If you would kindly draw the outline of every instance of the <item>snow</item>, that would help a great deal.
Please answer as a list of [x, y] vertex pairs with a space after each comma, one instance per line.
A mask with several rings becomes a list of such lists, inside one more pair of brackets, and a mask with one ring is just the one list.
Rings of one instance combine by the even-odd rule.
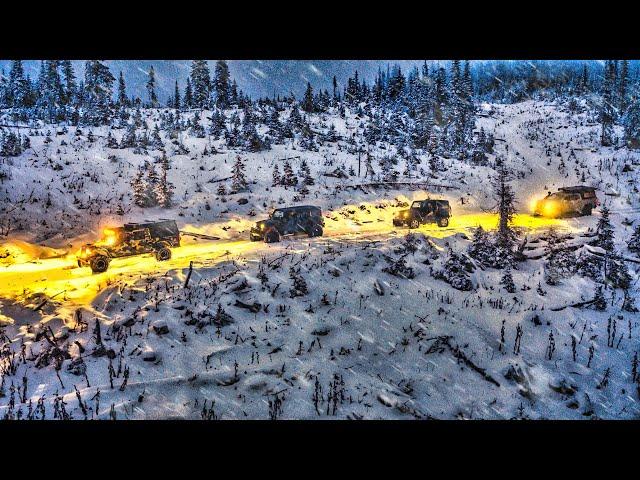
[[[323, 145], [318, 152], [301, 151], [289, 143], [258, 154], [229, 151], [221, 141], [194, 138], [183, 132], [181, 140], [191, 153], [181, 156], [167, 140], [172, 167], [168, 178], [176, 187], [177, 206], [170, 210], [130, 208], [122, 217], [115, 212], [119, 201], [128, 207], [129, 180], [143, 162], [160, 156], [104, 147], [107, 128], [91, 128], [96, 141], [91, 144], [73, 128], [60, 136], [52, 126], [31, 137], [32, 148], [7, 164], [11, 178], [4, 186], [14, 202], [34, 196], [39, 202], [22, 202], [22, 219], [41, 226], [11, 236], [0, 248], [9, 253], [0, 260], [0, 344], [16, 356], [3, 355], [0, 364], [4, 384], [0, 391], [0, 416], [10, 411], [11, 384], [16, 388], [14, 412], [42, 400], [51, 419], [57, 395], [66, 402], [66, 412], [78, 420], [84, 417], [73, 386], [90, 409], [88, 418], [128, 418], [315, 419], [334, 418], [395, 419], [516, 418], [638, 418], [637, 386], [631, 379], [632, 358], [638, 347], [638, 314], [622, 311], [622, 291], [607, 291], [608, 310], [566, 306], [594, 298], [595, 282], [575, 274], [554, 287], [544, 282], [544, 257], [518, 263], [512, 274], [517, 293], [509, 294], [500, 285], [503, 271], [476, 267], [471, 275], [473, 290], [459, 291], [432, 273], [441, 269], [450, 251], [466, 253], [476, 224], [488, 225], [496, 219], [482, 212], [495, 204], [488, 182], [492, 169], [444, 159], [446, 170], [430, 183], [449, 187], [393, 190], [346, 188], [366, 181], [323, 176], [337, 166], [358, 168], [358, 153], [349, 153], [344, 142]], [[583, 246], [597, 225], [598, 215], [537, 224], [526, 215], [529, 201], [559, 187], [585, 182], [598, 188], [600, 199], [610, 207], [617, 248], [624, 253], [633, 228], [622, 220], [637, 220], [639, 209], [634, 172], [622, 173], [623, 160], [637, 158], [632, 151], [598, 147], [598, 127], [583, 114], [568, 113], [562, 105], [531, 101], [509, 105], [485, 105], [477, 124], [500, 139], [495, 147], [515, 173], [513, 181], [531, 258], [543, 254], [550, 225], [570, 236], [569, 245]], [[72, 266], [72, 256], [82, 243], [96, 239], [101, 228], [142, 218], [176, 218], [181, 229], [220, 237], [218, 244], [185, 238], [185, 248], [164, 266], [147, 257], [116, 260], [111, 271], [97, 276]], [[299, 203], [322, 206], [326, 225], [324, 238], [291, 237], [272, 245], [247, 242], [249, 227], [276, 207]], [[427, 224], [407, 239], [407, 230], [392, 227], [391, 219], [402, 203], [428, 196], [450, 199], [453, 209], [452, 223], [446, 230]], [[316, 180], [307, 198], [295, 200], [296, 190], [270, 186], [273, 165], [299, 155], [306, 159]], [[216, 180], [227, 178], [238, 154], [246, 161], [250, 191], [218, 198]], [[336, 115], [313, 115], [314, 128], [321, 130], [333, 122], [339, 134], [362, 133], [361, 120], [350, 113], [343, 119]], [[412, 275], [389, 274], [389, 265], [403, 258]], [[309, 292], [292, 298], [294, 275], [302, 276]], [[85, 182], [75, 192], [81, 206], [69, 202], [69, 183]], [[190, 259], [196, 264], [188, 288], [184, 286]], [[629, 262], [636, 297], [638, 265]], [[56, 348], [68, 353], [56, 372]], [[160, 113], [144, 111], [145, 121], [151, 126]], [[523, 329], [519, 353], [514, 353], [517, 328]], [[550, 332], [556, 343], [551, 360], [547, 353]], [[568, 167], [566, 173], [559, 172], [559, 151]], [[101, 324], [101, 345], [96, 341], [95, 324]], [[261, 305], [256, 313], [238, 305]], [[201, 155], [213, 145], [219, 154]], [[572, 337], [576, 338], [576, 361], [572, 352]], [[125, 130], [112, 131], [119, 142]], [[43, 207], [48, 192], [53, 206]], [[504, 321], [505, 343], [499, 342]], [[52, 143], [43, 143], [49, 129]], [[567, 160], [573, 148], [577, 160]], [[609, 368], [608, 385], [601, 386]]]

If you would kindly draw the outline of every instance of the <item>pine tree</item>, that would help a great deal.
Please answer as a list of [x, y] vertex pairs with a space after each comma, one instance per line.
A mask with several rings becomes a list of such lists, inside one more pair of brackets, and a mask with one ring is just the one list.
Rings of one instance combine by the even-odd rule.
[[640, 251], [640, 224], [638, 224], [635, 228], [635, 229], [631, 237], [628, 242], [628, 250], [632, 252], [639, 253]]
[[154, 189], [155, 199], [158, 205], [164, 208], [168, 208], [172, 206], [172, 201], [175, 188], [168, 180], [168, 171], [170, 168], [169, 158], [164, 153], [160, 161], [160, 172], [157, 183], [155, 184]]
[[236, 161], [232, 169], [232, 188], [233, 192], [238, 192], [243, 191], [247, 189], [247, 181], [244, 172], [245, 166], [240, 156], [237, 156]]
[[307, 82], [307, 86], [305, 92], [302, 104], [302, 108], [305, 112], [310, 113], [315, 111], [313, 94], [313, 90], [310, 82]]
[[613, 227], [611, 224], [609, 216], [609, 208], [604, 204], [601, 210], [601, 215], [597, 225], [597, 236], [593, 244], [604, 249], [607, 252], [611, 253], [614, 249], [614, 234]]
[[210, 71], [206, 60], [193, 60], [191, 66], [191, 71], [190, 75], [192, 92], [192, 99], [193, 107], [203, 109], [208, 108], [210, 103], [211, 87]]
[[216, 98], [216, 107], [222, 110], [229, 108], [231, 101], [231, 90], [229, 69], [225, 60], [217, 60], [214, 73], [214, 82], [213, 86]]
[[144, 170], [140, 168], [131, 183], [133, 194], [134, 203], [138, 206], [142, 208], [147, 207], [147, 186], [146, 182], [144, 178]]
[[74, 103], [76, 96], [77, 87], [76, 84], [76, 78], [71, 61], [69, 60], [63, 60], [59, 62], [62, 74], [64, 81], [64, 102], [66, 105], [70, 105]]
[[84, 121], [89, 124], [96, 126], [109, 123], [112, 114], [111, 109], [112, 87], [115, 79], [106, 65], [97, 60], [90, 60], [85, 63], [84, 96], [84, 102], [85, 110]]
[[624, 59], [621, 63], [621, 68], [618, 77], [618, 83], [617, 87], [618, 89], [617, 95], [618, 99], [618, 108], [620, 112], [624, 112], [627, 107], [628, 101], [627, 97], [628, 93], [629, 61]]
[[514, 281], [512, 275], [511, 268], [507, 267], [500, 282], [500, 283], [505, 289], [508, 293], [515, 293], [516, 289]]
[[272, 176], [272, 186], [274, 187], [280, 185], [281, 185], [281, 178], [277, 162], [274, 166]]
[[191, 82], [190, 78], [187, 78], [187, 82], [186, 84], [184, 97], [183, 106], [186, 109], [193, 107], [193, 100]]
[[622, 123], [624, 128], [624, 137], [627, 147], [631, 149], [636, 149], [640, 148], [640, 101], [635, 100], [630, 102], [622, 119]]
[[180, 110], [181, 106], [180, 92], [178, 82], [176, 79], [175, 84], [175, 89], [173, 101], [173, 106], [176, 110]]
[[512, 188], [508, 182], [506, 167], [502, 164], [498, 167], [498, 171], [493, 181], [494, 193], [497, 199], [498, 203], [496, 208], [496, 212], [499, 216], [498, 235], [499, 242], [504, 246], [510, 248], [514, 243], [516, 236], [511, 227], [512, 219], [516, 211], [515, 204], [515, 196]]
[[600, 111], [601, 131], [601, 146], [612, 146], [614, 141], [613, 136], [614, 131], [613, 128], [615, 116], [614, 97], [613, 91], [615, 82], [614, 62], [608, 60], [605, 67], [605, 74], [603, 83], [602, 102]]
[[124, 77], [122, 71], [120, 71], [118, 82], [117, 104], [120, 108], [124, 108], [128, 106], [128, 99], [126, 93], [126, 86]]
[[284, 162], [283, 173], [281, 184], [285, 186], [293, 186], [297, 185], [298, 181], [297, 177], [295, 175], [292, 167], [288, 160]]
[[153, 65], [149, 69], [148, 75], [148, 79], [146, 83], [146, 89], [148, 94], [149, 100], [149, 104], [151, 108], [158, 108], [158, 100], [156, 92], [156, 86], [155, 73]]

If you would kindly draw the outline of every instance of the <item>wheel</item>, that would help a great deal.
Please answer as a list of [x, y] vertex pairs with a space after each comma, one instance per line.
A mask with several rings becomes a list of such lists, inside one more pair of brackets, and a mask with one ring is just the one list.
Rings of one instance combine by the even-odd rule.
[[415, 229], [419, 228], [420, 224], [418, 220], [416, 219], [412, 219], [409, 225], [410, 228]]
[[309, 237], [315, 237], [322, 236], [323, 234], [323, 230], [321, 226], [316, 224], [312, 226], [309, 232]]
[[590, 216], [592, 213], [592, 207], [588, 205], [584, 207], [583, 207], [582, 211], [582, 215], [586, 216]]
[[274, 229], [273, 229], [271, 230], [270, 230], [265, 234], [264, 239], [265, 243], [272, 243], [279, 242], [280, 240], [280, 235], [278, 231]]
[[103, 256], [97, 256], [91, 260], [90, 265], [93, 273], [102, 273], [107, 271], [109, 265], [109, 261], [107, 257]]
[[162, 247], [155, 251], [155, 256], [158, 261], [166, 261], [170, 259], [172, 255], [171, 250], [167, 247]]
[[437, 223], [438, 226], [441, 227], [447, 227], [449, 223], [449, 219], [446, 217], [440, 217], [442, 218], [438, 218]]

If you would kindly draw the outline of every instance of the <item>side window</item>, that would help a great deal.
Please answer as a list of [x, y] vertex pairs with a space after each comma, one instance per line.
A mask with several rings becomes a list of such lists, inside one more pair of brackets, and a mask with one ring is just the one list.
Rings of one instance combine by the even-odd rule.
[[137, 230], [132, 232], [131, 231], [130, 238], [133, 240], [144, 240], [146, 235], [146, 230]]

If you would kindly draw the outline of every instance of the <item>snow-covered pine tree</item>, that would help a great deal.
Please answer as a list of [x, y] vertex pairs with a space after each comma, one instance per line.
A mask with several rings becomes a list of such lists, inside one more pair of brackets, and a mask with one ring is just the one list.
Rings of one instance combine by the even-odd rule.
[[206, 60], [193, 60], [191, 64], [190, 81], [187, 85], [193, 91], [189, 93], [192, 98], [192, 106], [201, 109], [205, 109], [209, 107], [211, 90], [211, 86], [210, 71]]
[[141, 166], [135, 176], [132, 180], [131, 184], [133, 195], [133, 200], [135, 204], [139, 207], [143, 208], [147, 206], [147, 190], [148, 190], [146, 181], [144, 177], [145, 172]]
[[148, 79], [145, 85], [149, 99], [149, 108], [157, 108], [159, 105], [158, 99], [156, 91], [156, 87], [155, 70], [152, 64], [148, 72]]
[[134, 148], [138, 146], [138, 143], [136, 133], [136, 125], [132, 122], [127, 125], [127, 129], [123, 136], [121, 140], [120, 147], [121, 149], [128, 148]]
[[313, 113], [315, 110], [313, 93], [313, 89], [310, 83], [311, 82], [307, 82], [307, 86], [304, 95], [302, 103], [302, 108], [305, 112], [309, 113]]
[[639, 253], [640, 251], [640, 224], [638, 224], [635, 228], [635, 229], [627, 244], [628, 250], [635, 253]]
[[232, 169], [232, 190], [234, 193], [237, 192], [245, 191], [248, 186], [244, 171], [245, 170], [245, 166], [240, 156], [237, 156], [237, 158]]
[[614, 142], [614, 125], [615, 117], [614, 94], [613, 90], [615, 86], [615, 79], [614, 62], [609, 59], [606, 63], [602, 91], [602, 97], [600, 111], [601, 133], [601, 146], [612, 146]]
[[154, 186], [154, 190], [155, 199], [158, 205], [164, 208], [168, 208], [172, 206], [172, 201], [175, 188], [173, 184], [168, 181], [168, 171], [170, 168], [170, 161], [166, 154], [163, 154], [160, 160], [160, 171], [157, 182]]
[[272, 186], [274, 187], [280, 185], [282, 181], [278, 165], [279, 164], [275, 163], [273, 168], [272, 179]]
[[497, 173], [493, 180], [494, 194], [498, 202], [495, 211], [499, 215], [498, 232], [498, 241], [502, 246], [511, 249], [517, 237], [511, 226], [514, 215], [516, 211], [515, 204], [515, 196], [512, 188], [508, 182], [508, 174], [505, 164], [501, 163], [497, 170]]
[[294, 172], [292, 166], [287, 159], [284, 164], [283, 170], [283, 174], [281, 184], [285, 186], [294, 186], [298, 184], [298, 179]]
[[231, 92], [230, 75], [228, 65], [225, 60], [217, 60], [215, 67], [213, 84], [213, 88], [215, 95], [215, 104], [217, 108], [224, 110], [230, 107], [231, 103]]

